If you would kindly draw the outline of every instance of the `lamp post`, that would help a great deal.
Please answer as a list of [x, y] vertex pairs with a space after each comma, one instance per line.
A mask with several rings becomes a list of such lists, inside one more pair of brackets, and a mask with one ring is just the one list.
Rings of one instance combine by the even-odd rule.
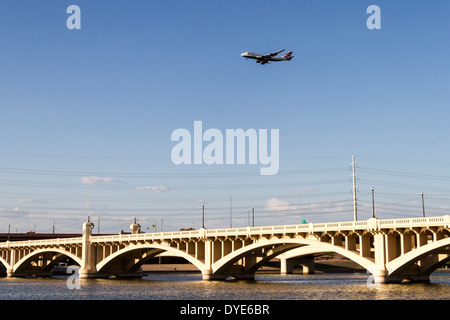
[[229, 196], [230, 202], [230, 228], [232, 228], [232, 197], [231, 195]]
[[254, 206], [252, 206], [252, 227], [254, 227]]
[[424, 192], [421, 192], [422, 204], [423, 217], [425, 217], [425, 213], [424, 202]]
[[374, 187], [372, 187], [372, 217], [375, 218], [375, 213], [374, 198]]
[[204, 228], [204, 204], [202, 201], [202, 228]]

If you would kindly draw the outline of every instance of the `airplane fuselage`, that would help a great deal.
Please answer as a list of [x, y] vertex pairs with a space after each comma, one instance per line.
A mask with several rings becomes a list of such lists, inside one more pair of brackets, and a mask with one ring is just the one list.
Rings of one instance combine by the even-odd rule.
[[255, 53], [249, 52], [244, 52], [246, 53], [242, 53], [241, 56], [247, 59], [263, 60], [270, 61], [287, 61], [288, 59], [282, 57], [274, 56], [276, 57], [271, 57], [267, 59], [262, 58], [263, 56], [263, 55]]

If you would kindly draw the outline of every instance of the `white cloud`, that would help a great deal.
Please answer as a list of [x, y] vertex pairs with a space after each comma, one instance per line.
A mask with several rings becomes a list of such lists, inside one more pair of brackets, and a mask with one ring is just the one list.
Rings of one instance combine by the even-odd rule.
[[83, 177], [80, 179], [83, 184], [94, 185], [92, 184], [109, 183], [117, 181], [113, 178], [111, 177], [107, 177], [89, 176], [85, 176], [87, 177]]
[[48, 203], [48, 201], [42, 199], [36, 198], [23, 198], [19, 199], [19, 202], [24, 203]]
[[170, 191], [170, 188], [166, 186], [162, 185], [158, 185], [160, 186], [149, 186], [137, 187], [136, 190], [149, 190], [154, 192], [157, 193], [167, 192]]
[[314, 188], [304, 187], [305, 188], [301, 188], [297, 189], [297, 192], [301, 194], [306, 193], [315, 193], [319, 192], [319, 190]]
[[270, 198], [270, 199], [266, 201], [265, 208], [268, 211], [278, 211], [295, 210], [300, 208], [301, 207], [292, 204], [287, 201], [282, 200], [278, 198]]
[[86, 200], [82, 204], [78, 205], [78, 208], [87, 209], [102, 209], [107, 208], [107, 205], [105, 203], [101, 202], [94, 202]]
[[332, 201], [317, 203], [312, 203], [305, 205], [296, 205], [284, 200], [277, 198], [271, 198], [266, 201], [265, 207], [266, 211], [273, 211], [271, 212], [280, 211], [295, 211], [297, 210], [306, 214], [332, 213], [339, 213], [346, 210], [345, 202], [349, 201], [338, 201], [334, 202]]

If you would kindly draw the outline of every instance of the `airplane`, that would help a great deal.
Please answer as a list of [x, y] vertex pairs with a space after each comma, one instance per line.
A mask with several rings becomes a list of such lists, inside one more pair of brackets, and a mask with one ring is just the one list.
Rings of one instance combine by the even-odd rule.
[[258, 54], [259, 53], [246, 52], [242, 53], [241, 56], [247, 59], [255, 59], [257, 63], [261, 63], [259, 64], [263, 65], [270, 62], [268, 61], [289, 61], [295, 56], [292, 56], [292, 51], [289, 52], [280, 57], [276, 56], [282, 52], [286, 50], [284, 49], [279, 51], [264, 55]]

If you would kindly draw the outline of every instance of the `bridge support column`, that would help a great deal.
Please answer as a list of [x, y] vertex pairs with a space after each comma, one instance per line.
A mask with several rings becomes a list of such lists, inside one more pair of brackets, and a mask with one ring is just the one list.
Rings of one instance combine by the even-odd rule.
[[7, 268], [6, 272], [7, 276], [8, 277], [12, 277], [14, 276], [13, 271], [13, 269], [11, 268]]
[[372, 274], [374, 278], [374, 283], [387, 283], [388, 273], [388, 271], [387, 270], [383, 270], [376, 268], [372, 271]]
[[211, 270], [203, 270], [202, 273], [202, 280], [207, 280], [205, 281], [214, 280], [214, 276]]
[[[206, 269], [202, 271], [202, 279], [205, 280], [216, 280], [217, 278], [213, 273], [211, 266], [213, 262], [212, 252], [213, 250], [212, 246], [212, 242], [205, 238], [204, 244], [201, 246], [197, 246], [197, 250], [199, 251], [197, 254], [198, 257], [202, 257], [204, 258], [204, 262]], [[206, 230], [206, 229], [203, 228], [199, 230], [204, 234]]]
[[371, 272], [374, 277], [374, 283], [386, 283], [388, 272], [386, 269], [386, 247], [386, 243], [385, 234], [381, 232], [374, 234], [374, 254], [376, 267]]
[[291, 274], [292, 272], [293, 266], [292, 261], [291, 259], [287, 259], [283, 257], [281, 258], [280, 259], [280, 273], [283, 275], [287, 274]]
[[359, 240], [360, 256], [363, 257], [370, 257], [371, 253], [370, 252], [370, 235], [364, 234], [359, 236]]
[[299, 263], [303, 268], [303, 274], [313, 274], [315, 273], [314, 260], [313, 258], [306, 258], [304, 259], [300, 259]]
[[88, 278], [96, 276], [96, 260], [95, 253], [94, 249], [95, 249], [91, 243], [92, 229], [94, 228], [94, 224], [89, 221], [83, 224], [83, 232], [82, 255], [82, 263], [79, 270], [80, 278]]
[[16, 251], [14, 250], [13, 249], [10, 253], [9, 259], [9, 263], [10, 267], [8, 267], [6, 271], [7, 275], [7, 277], [12, 277], [14, 276], [13, 267], [15, 265], [16, 261]]

